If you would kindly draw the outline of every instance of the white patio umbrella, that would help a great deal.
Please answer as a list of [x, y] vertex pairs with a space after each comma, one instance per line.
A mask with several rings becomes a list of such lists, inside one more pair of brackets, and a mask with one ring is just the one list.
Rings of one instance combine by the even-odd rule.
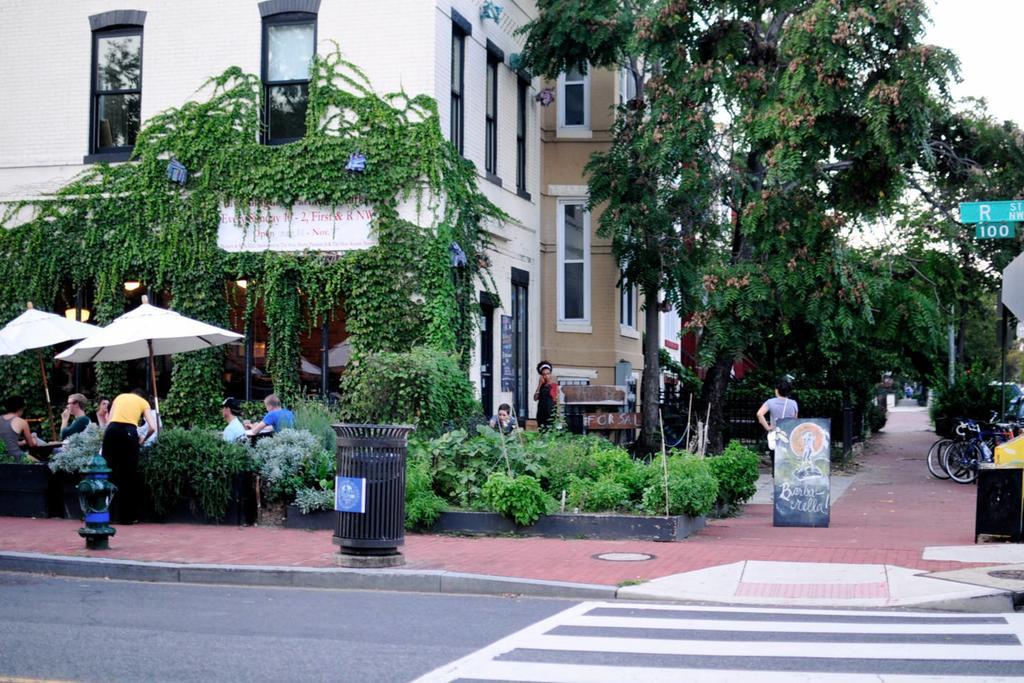
[[28, 302], [26, 311], [12, 320], [0, 330], [0, 355], [15, 355], [29, 349], [36, 349], [39, 362], [53, 441], [57, 438], [45, 365], [40, 349], [68, 341], [85, 338], [100, 328], [55, 314], [35, 309], [32, 302]]
[[87, 338], [58, 355], [58, 359], [72, 362], [121, 361], [148, 357], [156, 408], [159, 412], [156, 384], [154, 356], [181, 353], [215, 347], [243, 338], [243, 335], [192, 319], [170, 310], [150, 305], [147, 297], [143, 295], [143, 304], [119, 317]]

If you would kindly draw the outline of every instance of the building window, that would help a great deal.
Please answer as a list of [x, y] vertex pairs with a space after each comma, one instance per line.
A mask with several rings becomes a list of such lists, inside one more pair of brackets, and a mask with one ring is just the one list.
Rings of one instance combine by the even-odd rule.
[[316, 15], [302, 12], [293, 12], [263, 17], [263, 50], [262, 63], [264, 90], [264, 143], [269, 144], [282, 144], [300, 139], [306, 134], [306, 121], [311, 63], [315, 54], [316, 34]]
[[624, 67], [619, 70], [619, 88], [618, 99], [620, 105], [625, 105], [631, 100], [636, 98], [637, 91], [636, 88], [636, 82], [630, 69]]
[[466, 34], [458, 24], [453, 21], [451, 48], [451, 91], [450, 114], [450, 140], [460, 154], [463, 154], [464, 128], [464, 102], [463, 98], [464, 78], [465, 48]]
[[531, 391], [531, 370], [529, 363], [529, 272], [512, 267], [511, 272], [511, 288], [512, 364], [512, 371], [514, 376], [513, 403], [520, 425], [524, 427], [529, 414]]
[[485, 171], [492, 175], [497, 175], [497, 153], [498, 137], [497, 133], [498, 83], [498, 62], [489, 51], [487, 59], [485, 106]]
[[142, 62], [142, 39], [143, 31], [141, 26], [120, 26], [93, 32], [92, 118], [90, 152], [94, 154], [126, 153], [132, 151], [141, 123]]
[[590, 218], [583, 201], [572, 200], [559, 203], [558, 230], [558, 254], [559, 268], [558, 291], [558, 309], [560, 321], [583, 322], [589, 321], [590, 297], [589, 287], [590, 267], [589, 251], [590, 241], [589, 228]]
[[519, 195], [528, 197], [527, 187], [526, 164], [527, 114], [528, 92], [529, 82], [520, 78], [517, 82], [517, 111], [516, 146], [516, 188]]
[[585, 74], [579, 69], [571, 69], [559, 76], [559, 91], [556, 101], [561, 103], [558, 110], [559, 117], [558, 126], [565, 128], [589, 128], [590, 124], [589, 116], [590, 86], [589, 74]]
[[637, 289], [635, 285], [626, 281], [624, 274], [620, 274], [620, 327], [632, 330], [636, 330]]

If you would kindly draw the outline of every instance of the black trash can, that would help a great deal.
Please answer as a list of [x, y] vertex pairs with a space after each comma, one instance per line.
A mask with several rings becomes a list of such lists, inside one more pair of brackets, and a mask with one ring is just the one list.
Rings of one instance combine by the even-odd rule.
[[370, 567], [388, 567], [405, 563], [397, 548], [404, 544], [404, 509], [407, 436], [414, 428], [406, 425], [336, 424], [334, 428], [337, 435], [336, 458], [338, 480], [336, 484], [336, 518], [333, 542], [339, 546], [338, 563], [345, 566]]

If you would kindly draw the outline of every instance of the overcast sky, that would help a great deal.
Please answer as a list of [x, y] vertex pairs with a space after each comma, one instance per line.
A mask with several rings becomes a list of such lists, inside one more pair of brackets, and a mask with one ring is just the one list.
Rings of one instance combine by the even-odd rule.
[[989, 111], [997, 120], [1012, 119], [1020, 125], [1024, 120], [1024, 78], [1019, 67], [1020, 61], [1019, 34], [1024, 16], [1024, 0], [930, 0], [932, 24], [925, 38], [927, 42], [951, 49], [960, 58], [962, 82], [953, 87], [955, 97], [973, 96], [987, 98]]

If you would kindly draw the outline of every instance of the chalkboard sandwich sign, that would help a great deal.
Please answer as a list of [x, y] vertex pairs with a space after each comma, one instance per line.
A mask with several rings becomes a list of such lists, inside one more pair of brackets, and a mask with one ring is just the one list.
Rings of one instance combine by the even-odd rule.
[[774, 503], [773, 526], [783, 526], [829, 527], [830, 516], [830, 420], [817, 418], [807, 419], [795, 419], [791, 418], [778, 421], [779, 432], [776, 442], [774, 464]]

